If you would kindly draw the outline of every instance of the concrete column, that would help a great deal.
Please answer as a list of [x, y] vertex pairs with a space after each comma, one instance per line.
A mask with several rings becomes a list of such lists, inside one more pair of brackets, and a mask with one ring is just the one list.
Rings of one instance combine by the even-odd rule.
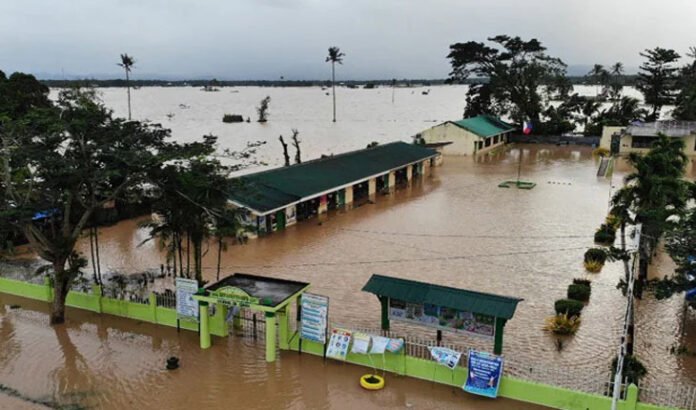
[[151, 317], [153, 321], [153, 323], [157, 323], [157, 303], [156, 296], [154, 292], [150, 292], [149, 297], [149, 304]]
[[278, 313], [279, 329], [279, 346], [281, 350], [289, 350], [288, 338], [289, 330], [289, 316], [287, 311], [287, 307], [283, 310]]
[[406, 173], [407, 181], [411, 181], [413, 177], [413, 165], [408, 165], [406, 169]]
[[208, 307], [208, 302], [200, 302], [199, 306], [200, 334], [200, 348], [205, 349], [210, 348], [211, 344], [211, 340], [209, 324]]
[[275, 313], [271, 312], [265, 312], [266, 346], [266, 362], [274, 362], [276, 358], [276, 320]]
[[388, 173], [388, 181], [389, 191], [392, 192], [395, 190], [396, 185], [396, 181], [395, 172], [393, 171]]
[[100, 285], [93, 284], [92, 287], [92, 294], [95, 298], [96, 299], [95, 306], [95, 312], [98, 313], [102, 313], [102, 289]]
[[327, 195], [322, 195], [320, 198], [318, 208], [318, 214], [322, 214], [327, 212], [328, 210], [328, 199]]
[[428, 176], [430, 173], [430, 160], [425, 160], [421, 163], [423, 164], [423, 176]]
[[372, 178], [368, 180], [368, 194], [371, 198], [372, 197], [376, 194], [376, 179], [374, 178]]
[[346, 207], [350, 207], [352, 205], [353, 201], [353, 186], [350, 186], [345, 188], [345, 205]]

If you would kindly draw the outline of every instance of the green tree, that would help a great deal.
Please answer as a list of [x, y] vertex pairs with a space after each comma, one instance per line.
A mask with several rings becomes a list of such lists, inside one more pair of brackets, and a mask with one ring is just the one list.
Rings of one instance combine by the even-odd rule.
[[623, 63], [617, 62], [613, 65], [612, 65], [610, 74], [611, 78], [609, 84], [609, 100], [616, 101], [621, 98], [622, 90], [625, 84], [624, 68]]
[[645, 118], [649, 121], [655, 121], [659, 119], [660, 111], [663, 106], [674, 104], [676, 95], [678, 75], [678, 68], [675, 64], [680, 57], [678, 53], [671, 49], [665, 49], [658, 47], [652, 49], [647, 49], [639, 55], [647, 59], [640, 67], [637, 80], [637, 88], [643, 94], [645, 103], [650, 106], [650, 114]]
[[335, 63], [342, 64], [345, 54], [340, 51], [339, 47], [333, 46], [328, 49], [328, 55], [326, 58], [325, 62], [330, 62], [332, 69], [332, 84], [333, 106], [333, 122], [336, 122], [336, 105], [335, 82]]
[[263, 123], [267, 122], [268, 118], [268, 111], [271, 99], [270, 95], [265, 97], [265, 98], [261, 100], [259, 107], [257, 107], [258, 118], [257, 122]]
[[692, 60], [681, 68], [678, 81], [679, 93], [676, 98], [676, 106], [672, 115], [675, 119], [689, 121], [696, 121], [696, 47], [691, 47], [687, 54]]
[[[161, 154], [167, 150], [165, 139], [169, 136], [168, 131], [156, 126], [113, 118], [111, 112], [95, 99], [92, 92], [81, 90], [69, 90], [62, 92], [55, 104], [47, 103], [41, 98], [41, 85], [31, 75], [23, 85], [30, 85], [28, 92], [15, 89], [11, 90], [20, 102], [35, 99], [26, 112], [2, 113], [2, 178], [11, 204], [4, 204], [3, 213], [20, 228], [34, 251], [52, 264], [54, 296], [50, 319], [52, 324], [63, 323], [65, 315], [65, 298], [80, 268], [74, 246], [93, 214], [107, 203], [116, 199], [129, 189], [142, 186], [151, 170], [160, 166], [163, 160]], [[36, 222], [36, 215], [41, 215], [41, 223]]]
[[120, 54], [121, 62], [116, 64], [123, 68], [125, 72], [126, 78], [127, 96], [128, 110], [128, 120], [131, 120], [131, 101], [130, 84], [130, 80], [129, 76], [135, 63], [135, 59], [127, 54]]
[[598, 86], [596, 96], [598, 99], [605, 100], [611, 76], [610, 72], [601, 64], [595, 64], [586, 77], [589, 83]]
[[519, 124], [527, 120], [532, 121], [537, 129], [545, 106], [539, 91], [545, 84], [552, 83], [554, 78], [565, 76], [565, 64], [559, 59], [546, 55], [546, 48], [536, 39], [525, 41], [518, 37], [500, 35], [488, 39], [494, 47], [475, 41], [452, 44], [448, 56], [452, 69], [447, 81], [462, 83], [474, 77], [486, 82], [484, 86], [470, 88], [467, 100], [476, 101], [479, 107], [489, 109], [491, 114], [508, 115]]

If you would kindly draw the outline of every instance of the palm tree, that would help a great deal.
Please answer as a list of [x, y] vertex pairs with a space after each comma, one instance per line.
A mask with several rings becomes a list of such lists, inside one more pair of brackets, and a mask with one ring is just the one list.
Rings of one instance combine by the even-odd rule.
[[581, 107], [583, 128], [583, 132], [587, 133], [588, 129], [588, 123], [591, 121], [594, 114], [597, 113], [601, 105], [601, 103], [597, 101], [592, 99], [586, 98], [583, 103]]
[[124, 68], [126, 76], [127, 95], [128, 101], [128, 119], [131, 120], [131, 103], [130, 88], [129, 75], [135, 63], [135, 59], [127, 54], [121, 54], [121, 63], [117, 63], [118, 66]]
[[342, 64], [343, 58], [345, 54], [341, 52], [339, 48], [335, 46], [328, 48], [329, 55], [326, 58], [325, 62], [331, 62], [332, 66], [332, 83], [333, 105], [333, 122], [336, 122], [336, 106], [335, 83], [335, 63]]

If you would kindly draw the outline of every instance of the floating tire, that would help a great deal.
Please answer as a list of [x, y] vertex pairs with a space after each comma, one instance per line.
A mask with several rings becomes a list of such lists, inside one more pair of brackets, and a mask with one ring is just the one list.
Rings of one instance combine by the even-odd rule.
[[365, 374], [360, 379], [360, 383], [361, 387], [367, 390], [380, 390], [384, 388], [385, 382], [383, 377], [377, 375], [369, 374]]

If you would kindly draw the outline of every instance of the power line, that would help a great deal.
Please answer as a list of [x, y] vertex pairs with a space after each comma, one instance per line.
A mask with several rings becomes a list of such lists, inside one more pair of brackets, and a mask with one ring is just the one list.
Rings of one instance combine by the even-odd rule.
[[339, 228], [338, 230], [349, 232], [356, 232], [380, 235], [414, 237], [468, 238], [491, 239], [585, 239], [593, 237], [593, 235], [509, 235], [478, 235], [456, 234], [415, 233], [401, 232], [385, 231], [365, 230], [346, 228]]

